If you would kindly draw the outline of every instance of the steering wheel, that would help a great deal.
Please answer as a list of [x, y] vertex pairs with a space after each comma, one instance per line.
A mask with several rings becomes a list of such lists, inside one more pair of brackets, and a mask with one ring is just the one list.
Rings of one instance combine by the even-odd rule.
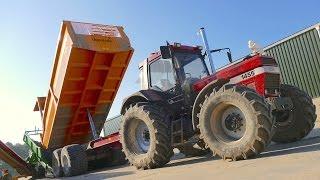
[[150, 88], [158, 91], [163, 91], [161, 88], [156, 85], [154, 85]]

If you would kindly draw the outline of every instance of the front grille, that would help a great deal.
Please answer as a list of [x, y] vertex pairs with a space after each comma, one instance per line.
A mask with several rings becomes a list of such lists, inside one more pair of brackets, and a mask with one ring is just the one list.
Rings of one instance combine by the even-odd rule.
[[265, 79], [265, 91], [266, 89], [269, 94], [275, 94], [277, 90], [278, 93], [279, 92], [280, 82], [280, 74], [275, 74], [267, 73]]

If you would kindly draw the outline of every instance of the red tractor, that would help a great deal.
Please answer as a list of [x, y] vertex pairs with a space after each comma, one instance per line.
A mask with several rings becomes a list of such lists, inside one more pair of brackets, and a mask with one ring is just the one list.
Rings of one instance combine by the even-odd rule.
[[[139, 65], [140, 72], [141, 90], [135, 93], [124, 100], [121, 111], [122, 117], [120, 132], [123, 150], [130, 163], [140, 169], [147, 169], [160, 167], [169, 162], [173, 152], [173, 148], [177, 148], [186, 154], [196, 152], [194, 144], [203, 152], [212, 151], [213, 155], [217, 155], [224, 159], [238, 160], [253, 157], [264, 151], [267, 146], [271, 141], [283, 143], [296, 141], [306, 136], [313, 128], [316, 120], [315, 107], [310, 96], [296, 87], [280, 83], [280, 71], [275, 59], [258, 54], [247, 57], [240, 61], [234, 62], [220, 69], [216, 72], [210, 73], [205, 58], [209, 53], [223, 50], [221, 49], [203, 52], [202, 47], [185, 46], [177, 43], [173, 45], [160, 46], [160, 51], [153, 53]], [[228, 57], [231, 62], [231, 55], [228, 51]]]

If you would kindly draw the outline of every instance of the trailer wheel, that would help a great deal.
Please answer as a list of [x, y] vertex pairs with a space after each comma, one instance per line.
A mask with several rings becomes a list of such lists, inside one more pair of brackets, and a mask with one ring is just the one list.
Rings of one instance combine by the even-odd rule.
[[170, 157], [174, 154], [171, 145], [170, 138], [170, 134], [169, 121], [168, 114], [162, 107], [146, 103], [142, 105], [136, 105], [128, 109], [122, 118], [121, 127], [120, 129], [121, 141], [123, 148], [124, 153], [131, 164], [135, 166], [139, 169], [149, 169], [161, 167], [170, 161]]
[[263, 151], [270, 142], [271, 138], [271, 131], [273, 122], [270, 105], [259, 95], [255, 91], [244, 86], [229, 85], [224, 86], [216, 92], [214, 90], [205, 100], [201, 109], [199, 119], [200, 138], [202, 138], [206, 144], [212, 151], [213, 155], [217, 155], [225, 159], [234, 160], [246, 159], [254, 156]]
[[33, 175], [32, 175], [34, 179], [38, 179], [46, 177], [45, 176], [46, 171], [45, 168], [39, 163], [37, 163], [34, 167]]
[[53, 173], [54, 177], [61, 177], [63, 176], [63, 172], [61, 164], [61, 152], [62, 148], [58, 149], [57, 149], [53, 151], [52, 160], [52, 165]]
[[73, 176], [82, 174], [87, 171], [88, 165], [88, 163], [85, 150], [82, 146], [77, 144], [72, 144], [74, 145], [69, 145], [62, 148], [61, 153], [61, 161], [63, 172], [65, 176]]
[[292, 101], [294, 108], [291, 110], [275, 113], [276, 118], [275, 127], [275, 133], [273, 136], [272, 141], [276, 142], [283, 143], [293, 142], [299, 140], [308, 135], [315, 125], [315, 122], [317, 117], [315, 112], [316, 108], [312, 101], [312, 98], [308, 94], [301, 90], [296, 87], [284, 84], [280, 85], [280, 92], [281, 96], [286, 97], [290, 97]]
[[113, 149], [112, 152], [112, 165], [120, 165], [127, 164], [128, 162], [124, 153], [122, 150], [123, 149]]

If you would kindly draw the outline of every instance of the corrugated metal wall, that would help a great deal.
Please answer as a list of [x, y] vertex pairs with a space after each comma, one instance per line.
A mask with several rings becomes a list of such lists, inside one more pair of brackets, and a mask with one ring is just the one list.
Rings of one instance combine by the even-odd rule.
[[276, 59], [281, 70], [281, 76], [283, 83], [294, 85], [309, 93], [313, 97], [320, 97], [320, 40], [318, 32], [315, 28], [313, 28], [305, 32], [299, 34], [280, 43], [276, 43], [266, 48], [265, 50], [268, 54]]
[[107, 119], [104, 125], [103, 132], [104, 130], [104, 136], [107, 136], [114, 133], [118, 132], [120, 128], [121, 115], [111, 118]]

